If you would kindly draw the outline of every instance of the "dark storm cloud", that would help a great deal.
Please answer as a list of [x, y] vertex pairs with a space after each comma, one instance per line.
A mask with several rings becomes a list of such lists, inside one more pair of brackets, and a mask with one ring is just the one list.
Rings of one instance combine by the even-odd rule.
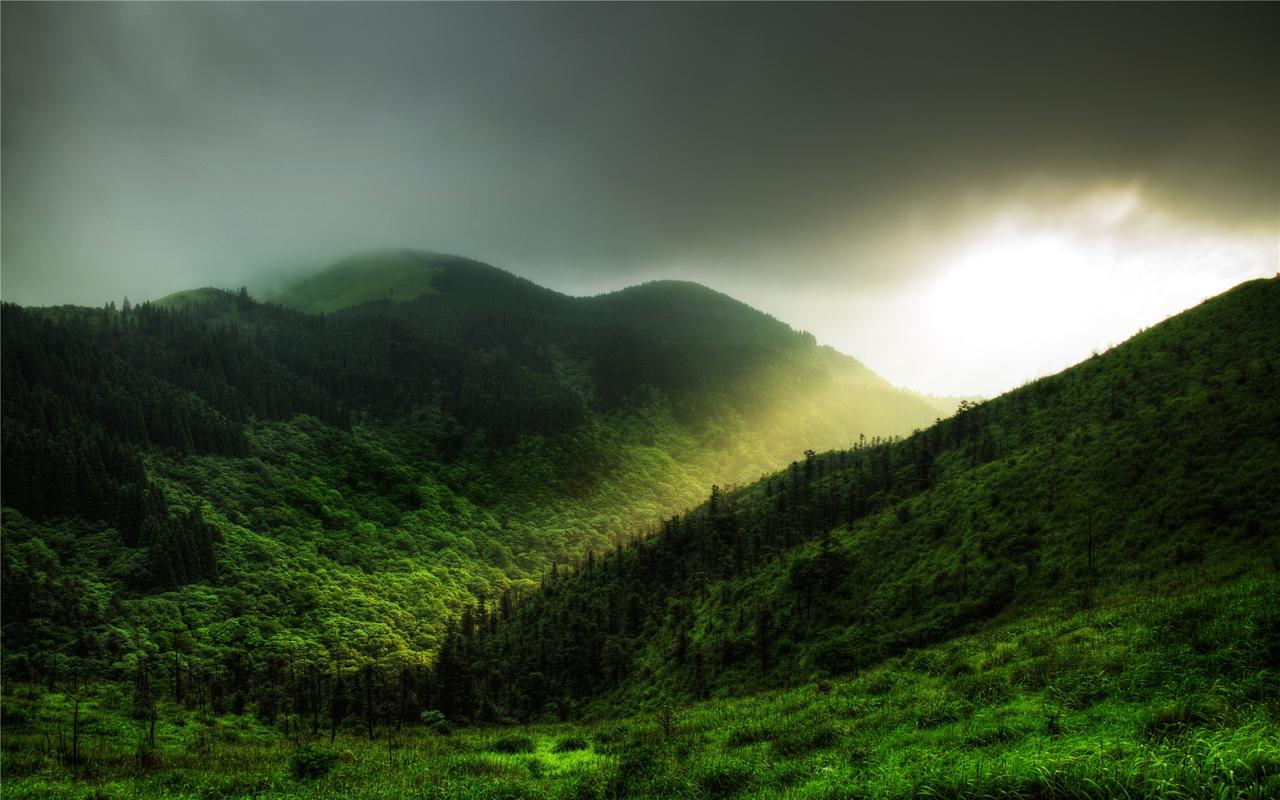
[[711, 281], [838, 281], [854, 287], [904, 279], [919, 239], [963, 223], [1001, 193], [1051, 194], [1101, 182], [1137, 181], [1166, 209], [1221, 227], [1274, 230], [1280, 210], [1280, 9], [1274, 5], [815, 5], [5, 4], [3, 8], [3, 274], [5, 299], [41, 303], [157, 294], [195, 284], [235, 284], [257, 267], [333, 258], [362, 247], [408, 245], [466, 253], [572, 291], [588, 291], [682, 268]]

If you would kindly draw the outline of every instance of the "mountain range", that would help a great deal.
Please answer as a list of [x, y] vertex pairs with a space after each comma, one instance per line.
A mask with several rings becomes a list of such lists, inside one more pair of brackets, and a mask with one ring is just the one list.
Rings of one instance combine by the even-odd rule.
[[[484, 264], [455, 257], [398, 250], [345, 259], [263, 304], [242, 291], [196, 289], [137, 306], [4, 308], [3, 396], [7, 595], [17, 610], [6, 629], [13, 674], [109, 669], [115, 658], [82, 645], [123, 622], [161, 651], [170, 649], [169, 633], [142, 624], [153, 613], [171, 613], [189, 621], [181, 635], [203, 645], [217, 636], [209, 626], [235, 621], [234, 646], [269, 640], [281, 629], [324, 648], [325, 634], [343, 640], [372, 625], [408, 657], [429, 658], [448, 618], [473, 598], [531, 589], [553, 567], [601, 554], [697, 502], [711, 484], [738, 484], [818, 449], [902, 435], [932, 422], [937, 410], [916, 395], [893, 388], [860, 363], [725, 295], [688, 282], [656, 282], [593, 298], [570, 298]], [[70, 624], [48, 627], [47, 587], [67, 580], [100, 598]], [[204, 585], [197, 617], [184, 597]]]
[[[2, 350], [4, 774], [18, 797], [83, 796], [83, 780], [104, 796], [759, 797], [944, 797], [1273, 796], [1280, 787], [1280, 552], [1280, 280], [1248, 281], [1069, 369], [990, 400], [925, 398], [891, 386], [861, 363], [732, 298], [696, 284], [662, 280], [595, 297], [570, 297], [469, 259], [410, 250], [349, 257], [267, 299], [207, 287], [121, 307], [2, 307]], [[80, 752], [82, 730], [98, 737], [92, 755]]]

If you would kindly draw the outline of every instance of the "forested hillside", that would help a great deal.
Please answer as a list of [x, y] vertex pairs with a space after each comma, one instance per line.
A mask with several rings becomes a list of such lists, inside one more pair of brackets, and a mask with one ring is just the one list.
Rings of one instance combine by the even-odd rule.
[[[237, 796], [508, 798], [949, 797], [1272, 797], [1280, 787], [1280, 507], [1273, 480], [1280, 453], [1280, 280], [1246, 283], [1073, 368], [957, 414], [909, 437], [808, 454], [742, 488], [725, 488], [654, 529], [627, 524], [678, 500], [703, 470], [736, 462], [698, 437], [699, 404], [668, 400], [651, 382], [608, 403], [579, 394], [582, 418], [522, 417], [545, 432], [488, 439], [497, 411], [445, 392], [422, 404], [403, 387], [450, 363], [420, 339], [430, 324], [359, 308], [319, 318], [208, 291], [121, 311], [5, 309], [5, 503], [4, 550], [6, 792], [18, 797], [188, 797]], [[598, 300], [620, 321], [627, 305], [652, 292], [668, 312], [706, 290], [661, 284]], [[572, 472], [592, 447], [613, 459]], [[369, 358], [420, 345], [415, 358]], [[799, 347], [810, 366], [833, 356]], [[601, 544], [574, 559], [573, 541]]]
[[531, 591], [553, 567], [586, 562], [698, 501], [711, 483], [741, 482], [786, 463], [806, 448], [844, 445], [860, 436], [903, 434], [932, 420], [936, 412], [912, 395], [892, 389], [857, 362], [728, 297], [691, 284], [653, 284], [597, 298], [574, 299], [466, 259], [403, 252], [348, 259], [280, 298], [317, 314], [254, 300], [245, 291], [195, 290], [137, 306], [2, 308], [4, 673], [12, 680], [128, 679], [164, 663], [174, 693], [226, 708], [278, 708], [283, 666], [334, 681], [365, 667], [422, 667], [439, 646], [446, 621], [478, 600]]
[[[1280, 280], [1247, 283], [1074, 368], [961, 412], [903, 441], [815, 454], [745, 489], [713, 492], [698, 510], [666, 520], [657, 536], [546, 582], [542, 591], [512, 608], [479, 606], [453, 626], [434, 671], [435, 703], [449, 717], [497, 719], [619, 713], [676, 701], [733, 695], [866, 669], [889, 657], [979, 630], [981, 625], [1060, 610], [1070, 614], [1134, 591], [1175, 595], [1185, 586], [1224, 583], [1241, 575], [1280, 569], [1280, 497], [1275, 490], [1275, 467], [1280, 459]], [[1248, 677], [1280, 658], [1280, 639], [1272, 630], [1258, 655], [1222, 680]], [[1274, 671], [1264, 685], [1278, 689]]]

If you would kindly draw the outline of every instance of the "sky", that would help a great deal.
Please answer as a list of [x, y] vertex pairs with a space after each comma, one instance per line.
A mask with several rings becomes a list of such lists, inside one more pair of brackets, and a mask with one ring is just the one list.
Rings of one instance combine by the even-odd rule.
[[31, 305], [153, 298], [188, 287], [249, 285], [264, 293], [288, 275], [370, 248], [414, 247], [475, 257], [570, 294], [593, 294], [656, 278], [694, 279], [748, 302], [858, 358], [896, 384], [932, 393], [992, 395], [1067, 366], [1238, 282], [1280, 272], [1280, 5], [860, 4], [4, 4], [0, 8], [0, 295]]

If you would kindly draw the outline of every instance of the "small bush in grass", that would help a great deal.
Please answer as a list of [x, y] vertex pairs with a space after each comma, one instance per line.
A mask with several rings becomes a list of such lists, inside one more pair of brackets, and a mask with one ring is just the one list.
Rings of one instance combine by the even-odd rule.
[[488, 749], [493, 752], [512, 754], [529, 753], [536, 750], [536, 742], [529, 736], [517, 734], [510, 734], [499, 738], [489, 745]]
[[300, 780], [324, 777], [339, 759], [338, 753], [325, 749], [308, 747], [304, 747], [292, 752], [289, 761], [291, 771], [294, 777]]
[[484, 756], [473, 755], [458, 758], [454, 762], [454, 768], [459, 772], [465, 775], [491, 777], [499, 777], [508, 775], [513, 769], [510, 763], [489, 758]]
[[438, 735], [448, 735], [452, 732], [452, 727], [447, 719], [439, 710], [432, 709], [421, 712], [420, 719], [421, 723], [429, 730]]
[[558, 753], [562, 753], [589, 749], [589, 743], [585, 737], [577, 735], [570, 735], [562, 738], [557, 742], [553, 748], [553, 752]]

